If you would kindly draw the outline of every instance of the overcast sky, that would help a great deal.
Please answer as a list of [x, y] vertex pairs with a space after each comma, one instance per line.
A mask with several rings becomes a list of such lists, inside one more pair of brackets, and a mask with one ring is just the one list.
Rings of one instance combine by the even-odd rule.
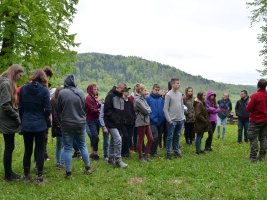
[[79, 53], [90, 52], [96, 52], [116, 55], [137, 56], [150, 60], [173, 66], [193, 75], [200, 75], [206, 78], [221, 82], [240, 84], [248, 84], [255, 85], [257, 81], [260, 77], [256, 70], [262, 67], [259, 52], [262, 46], [257, 40], [257, 36], [260, 32], [260, 29], [256, 27], [250, 27], [250, 22], [249, 17], [251, 11], [247, 9], [246, 0], [125, 0], [79, 0], [78, 11], [70, 30], [71, 33], [77, 33], [76, 41], [81, 43], [80, 47], [77, 49]]

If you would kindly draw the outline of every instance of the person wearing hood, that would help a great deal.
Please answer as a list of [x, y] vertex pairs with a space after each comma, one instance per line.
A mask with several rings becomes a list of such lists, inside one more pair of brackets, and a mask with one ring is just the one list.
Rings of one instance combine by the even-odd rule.
[[211, 124], [211, 128], [208, 132], [208, 138], [206, 140], [205, 147], [205, 151], [212, 151], [212, 146], [211, 148], [212, 143], [213, 135], [216, 128], [217, 118], [217, 113], [221, 110], [217, 107], [216, 102], [216, 94], [213, 90], [209, 90], [207, 93], [207, 96], [205, 102], [206, 107], [209, 115], [209, 119]]
[[12, 166], [12, 154], [15, 147], [15, 132], [19, 132], [21, 120], [20, 119], [17, 106], [17, 83], [21, 78], [23, 74], [24, 70], [20, 65], [15, 64], [10, 66], [7, 70], [0, 75], [0, 131], [3, 135], [5, 145], [4, 152], [4, 157], [3, 161], [4, 167], [4, 179], [7, 181], [11, 181], [15, 180], [20, 179], [20, 176], [14, 172], [13, 173]]
[[185, 111], [185, 117], [186, 117], [184, 134], [187, 146], [188, 145], [192, 145], [192, 144], [195, 139], [194, 124], [195, 126], [195, 114], [193, 105], [194, 101], [193, 92], [193, 88], [191, 87], [187, 87], [185, 91], [184, 100], [183, 98], [184, 104], [187, 108], [188, 109], [186, 113]]
[[121, 158], [122, 141], [121, 134], [122, 136], [123, 116], [124, 104], [124, 100], [122, 97], [123, 92], [126, 90], [127, 86], [125, 83], [119, 83], [118, 85], [113, 87], [111, 91], [109, 91], [109, 92], [105, 99], [104, 108], [104, 122], [110, 133], [111, 137], [110, 136], [109, 154], [108, 163], [116, 165], [117, 167], [124, 168], [128, 166], [127, 164], [123, 162]]
[[99, 160], [98, 149], [99, 139], [99, 135], [100, 127], [99, 118], [101, 103], [97, 100], [98, 94], [98, 89], [96, 84], [89, 84], [87, 88], [88, 95], [86, 98], [85, 108], [86, 110], [86, 117], [87, 125], [89, 129], [88, 134], [91, 142], [91, 146], [92, 152], [90, 156], [93, 160]]
[[64, 151], [63, 155], [65, 162], [66, 178], [70, 178], [72, 175], [72, 151], [74, 138], [77, 143], [78, 147], [81, 152], [82, 158], [85, 165], [85, 172], [91, 175], [92, 171], [90, 164], [90, 160], [87, 147], [86, 146], [86, 138], [85, 136], [86, 122], [85, 99], [83, 91], [77, 87], [75, 76], [72, 73], [66, 76], [64, 83], [64, 89], [60, 91], [58, 99], [58, 112], [60, 113], [59, 118], [63, 140], [64, 147]]
[[146, 98], [147, 102], [151, 109], [151, 113], [149, 114], [150, 120], [150, 127], [152, 132], [153, 138], [153, 142], [150, 150], [150, 154], [152, 157], [157, 155], [157, 148], [159, 144], [159, 136], [163, 135], [162, 134], [163, 128], [163, 124], [165, 121], [165, 116], [163, 111], [164, 105], [164, 100], [160, 94], [159, 95], [160, 90], [160, 86], [158, 84], [154, 84], [152, 90], [152, 91], [148, 97]]
[[241, 99], [237, 101], [235, 108], [236, 115], [238, 118], [238, 143], [241, 144], [242, 142], [242, 134], [244, 128], [244, 138], [245, 142], [248, 142], [248, 132], [249, 116], [249, 112], [246, 107], [248, 103], [249, 99], [249, 97], [246, 90], [242, 90], [240, 94]]
[[205, 103], [205, 93], [201, 92], [200, 91], [197, 95], [197, 97], [194, 102], [195, 118], [195, 131], [197, 135], [196, 140], [196, 154], [198, 155], [205, 152], [202, 150], [201, 149], [201, 141], [203, 137], [204, 133], [210, 131], [210, 123], [207, 109]]
[[33, 150], [33, 144], [35, 140], [35, 144], [34, 155], [35, 159], [37, 172], [36, 182], [39, 183], [43, 182], [43, 168], [44, 164], [45, 144], [45, 137], [48, 127], [48, 123], [51, 112], [50, 94], [47, 88], [48, 83], [47, 78], [43, 70], [38, 70], [34, 71], [31, 75], [28, 83], [27, 83], [21, 88], [20, 92], [19, 111], [22, 124], [21, 132], [23, 135], [25, 151], [24, 152], [23, 164], [25, 180], [30, 182], [31, 178], [30, 174], [31, 158]]

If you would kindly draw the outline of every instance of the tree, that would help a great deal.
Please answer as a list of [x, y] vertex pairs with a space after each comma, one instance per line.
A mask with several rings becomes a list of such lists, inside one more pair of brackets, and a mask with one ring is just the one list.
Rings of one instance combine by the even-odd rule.
[[0, 72], [5, 70], [11, 63], [20, 63], [26, 70], [28, 72], [35, 68], [42, 67], [46, 65], [53, 66], [57, 76], [63, 75], [71, 69], [71, 63], [75, 61], [76, 57], [76, 52], [72, 50], [72, 49], [80, 44], [74, 42], [75, 34], [69, 34], [68, 29], [73, 20], [74, 15], [77, 11], [75, 7], [79, 0], [0, 0], [0, 51]]
[[253, 10], [250, 12], [252, 13], [251, 20], [251, 24], [262, 22], [262, 26], [261, 27], [262, 33], [258, 35], [258, 41], [263, 44], [263, 48], [260, 52], [260, 55], [263, 56], [263, 62], [262, 62], [264, 69], [262, 70], [258, 70], [261, 74], [263, 76], [267, 75], [267, 0], [255, 0], [252, 2], [247, 3]]

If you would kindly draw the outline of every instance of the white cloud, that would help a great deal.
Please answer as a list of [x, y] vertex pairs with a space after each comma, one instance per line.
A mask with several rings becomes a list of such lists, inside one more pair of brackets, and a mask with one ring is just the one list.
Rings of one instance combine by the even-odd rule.
[[250, 13], [246, 6], [246, 0], [201, 0], [189, 0], [185, 1], [179, 0], [100, 0], [96, 1], [88, 0], [80, 0], [78, 7], [78, 12], [71, 28], [71, 33], [77, 33], [77, 42], [82, 42], [77, 52], [99, 52], [112, 54], [129, 55], [136, 55], [151, 60], [174, 66], [186, 72], [222, 82], [241, 84], [255, 84], [259, 76], [255, 69], [261, 67], [261, 59], [259, 56], [259, 51], [261, 47], [256, 38], [260, 32], [259, 28], [250, 28], [250, 22], [248, 17]]

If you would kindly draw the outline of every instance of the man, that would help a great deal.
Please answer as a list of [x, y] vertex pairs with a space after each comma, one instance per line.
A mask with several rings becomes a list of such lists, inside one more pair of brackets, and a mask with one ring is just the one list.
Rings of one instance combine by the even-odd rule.
[[104, 120], [105, 124], [109, 131], [111, 136], [110, 140], [109, 151], [109, 156], [108, 163], [110, 164], [114, 164], [120, 168], [124, 168], [128, 166], [128, 165], [121, 160], [121, 156], [122, 140], [121, 135], [123, 135], [122, 131], [123, 121], [124, 100], [122, 97], [123, 92], [125, 91], [127, 87], [125, 83], [119, 83], [116, 87], [114, 86], [113, 88], [108, 94], [105, 100], [104, 107]]
[[[260, 79], [257, 85], [258, 89], [258, 91], [252, 95], [251, 96], [250, 100], [247, 106], [248, 111], [250, 112], [249, 119], [248, 137], [250, 141], [251, 150], [250, 153], [250, 161], [253, 162], [258, 161], [256, 160], [263, 161], [265, 158], [267, 146], [267, 94], [266, 90], [267, 82], [265, 79]], [[258, 154], [258, 140], [260, 143], [260, 147], [259, 156]]]
[[178, 91], [180, 87], [180, 83], [179, 79], [175, 78], [171, 79], [171, 85], [172, 89], [167, 93], [165, 97], [164, 108], [164, 112], [168, 126], [168, 132], [166, 144], [167, 158], [169, 160], [171, 160], [171, 147], [172, 141], [173, 139], [174, 152], [176, 157], [181, 158], [182, 156], [179, 148], [179, 144], [181, 132], [183, 127], [185, 118], [184, 111], [184, 106], [182, 93]]
[[72, 175], [72, 152], [74, 138], [76, 141], [79, 149], [80, 149], [85, 166], [85, 172], [89, 174], [93, 172], [90, 166], [90, 161], [86, 144], [85, 131], [86, 121], [85, 102], [85, 98], [82, 90], [78, 89], [74, 75], [71, 74], [66, 76], [64, 83], [64, 89], [59, 93], [58, 102], [58, 110], [60, 114], [59, 118], [60, 121], [64, 147], [64, 154], [66, 174], [65, 178], [70, 178]]
[[236, 115], [238, 118], [238, 143], [241, 144], [242, 142], [243, 128], [244, 130], [244, 138], [245, 142], [248, 142], [248, 132], [249, 116], [249, 112], [246, 107], [248, 103], [249, 97], [246, 90], [242, 90], [240, 94], [241, 99], [238, 101], [237, 102], [235, 108]]
[[150, 125], [153, 137], [153, 141], [150, 152], [151, 156], [157, 156], [157, 147], [159, 143], [159, 135], [162, 135], [163, 125], [165, 118], [163, 110], [164, 106], [164, 100], [160, 94], [159, 95], [160, 90], [160, 86], [158, 84], [154, 84], [152, 90], [151, 94], [146, 98], [147, 102], [151, 109], [150, 118]]

